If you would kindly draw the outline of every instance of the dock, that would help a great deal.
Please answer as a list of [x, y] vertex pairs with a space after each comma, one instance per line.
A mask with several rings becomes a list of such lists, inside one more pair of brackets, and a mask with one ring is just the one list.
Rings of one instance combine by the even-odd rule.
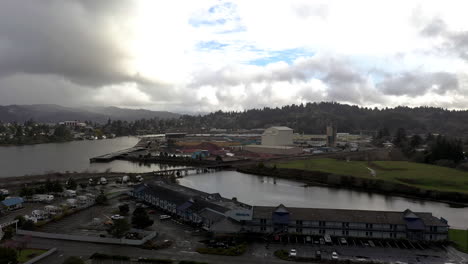
[[141, 151], [148, 150], [144, 147], [139, 147], [135, 146], [135, 147], [130, 148], [114, 152], [95, 157], [89, 159], [91, 163], [96, 162], [109, 162], [119, 158], [125, 157], [133, 153]]

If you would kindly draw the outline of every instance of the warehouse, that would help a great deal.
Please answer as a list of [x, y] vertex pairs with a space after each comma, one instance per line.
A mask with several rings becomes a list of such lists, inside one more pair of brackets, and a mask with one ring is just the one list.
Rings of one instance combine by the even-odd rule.
[[278, 126], [276, 127], [271, 127], [265, 130], [263, 134], [262, 133], [261, 145], [270, 146], [292, 146], [293, 144], [293, 129], [283, 126]]

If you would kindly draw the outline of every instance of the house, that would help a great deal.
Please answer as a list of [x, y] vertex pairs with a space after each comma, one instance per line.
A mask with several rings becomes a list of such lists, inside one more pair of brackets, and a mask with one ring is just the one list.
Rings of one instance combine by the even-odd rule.
[[10, 210], [8, 211], [19, 209], [23, 207], [24, 200], [20, 197], [10, 197], [12, 198], [7, 198], [1, 202], [2, 206], [3, 207], [7, 210]]

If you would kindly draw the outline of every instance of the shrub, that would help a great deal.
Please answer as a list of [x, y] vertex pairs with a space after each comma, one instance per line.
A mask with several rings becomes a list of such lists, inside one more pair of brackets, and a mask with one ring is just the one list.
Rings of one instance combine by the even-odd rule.
[[18, 263], [16, 250], [13, 249], [0, 247], [0, 263], [9, 263], [14, 264]]
[[223, 248], [198, 248], [196, 251], [201, 254], [211, 254], [216, 255], [233, 256], [237, 256], [241, 255], [246, 251], [247, 245], [245, 244], [241, 244], [236, 246], [225, 249]]
[[282, 249], [278, 250], [277, 249], [274, 253], [275, 256], [281, 259], [285, 260], [289, 260], [289, 255], [287, 251]]
[[99, 253], [95, 253], [89, 258], [94, 259], [104, 259], [121, 260], [130, 260], [130, 257], [126, 256], [116, 255], [110, 255]]
[[139, 261], [138, 262], [146, 263], [161, 264], [169, 264], [173, 263], [173, 261], [168, 259], [162, 259], [146, 258], [141, 258], [137, 260]]

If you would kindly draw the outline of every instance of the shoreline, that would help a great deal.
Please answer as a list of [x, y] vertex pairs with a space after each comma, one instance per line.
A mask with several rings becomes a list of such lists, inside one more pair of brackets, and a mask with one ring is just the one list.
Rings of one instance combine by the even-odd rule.
[[[433, 190], [426, 190], [415, 187], [378, 180], [364, 179], [351, 176], [339, 175], [315, 171], [306, 171], [294, 169], [279, 169], [273, 170], [269, 168], [260, 169], [255, 167], [239, 167], [236, 171], [259, 176], [276, 177], [282, 179], [296, 181], [304, 184], [304, 187], [317, 186], [332, 188], [352, 190], [362, 192], [387, 196], [393, 196], [407, 198], [443, 203], [450, 205], [451, 207], [464, 208], [468, 207], [468, 194], [452, 192], [444, 192]], [[443, 198], [436, 198], [438, 197], [445, 197]]]

